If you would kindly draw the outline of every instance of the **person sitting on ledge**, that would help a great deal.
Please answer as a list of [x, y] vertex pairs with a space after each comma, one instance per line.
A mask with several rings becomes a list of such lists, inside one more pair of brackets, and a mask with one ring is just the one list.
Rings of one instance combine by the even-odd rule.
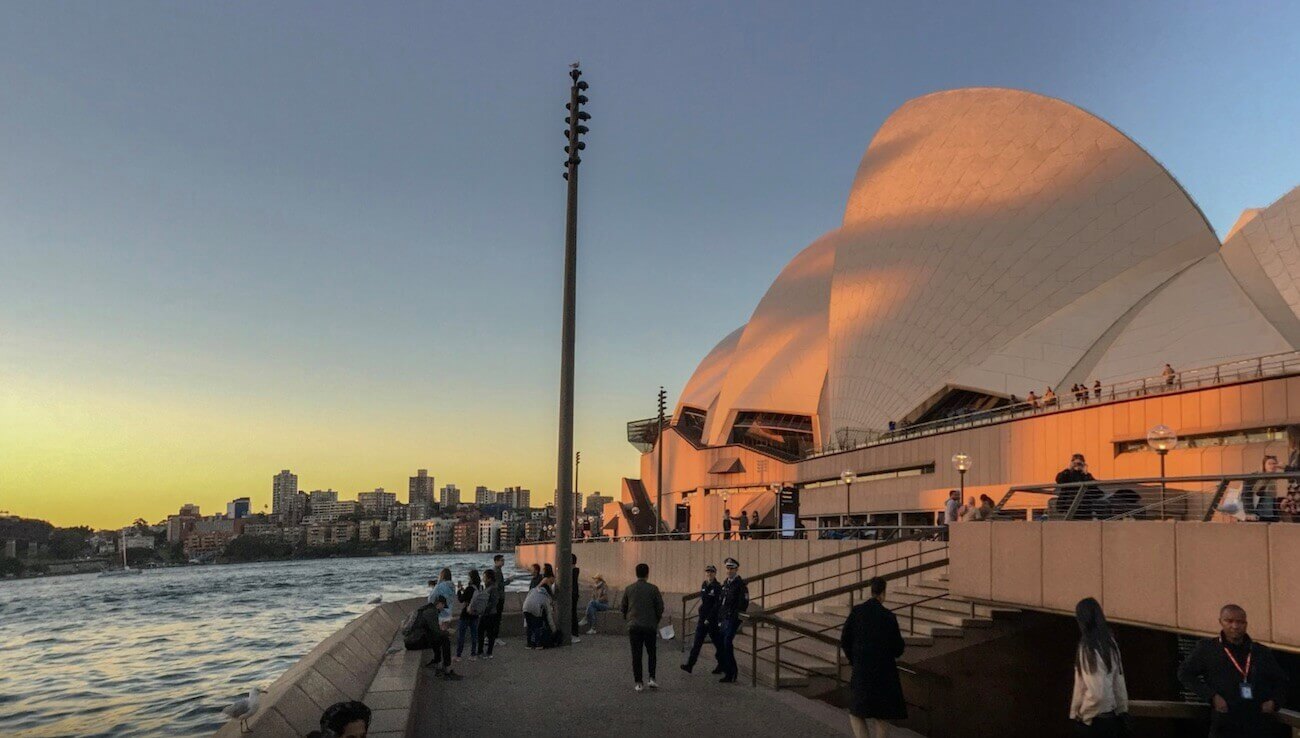
[[434, 603], [421, 606], [409, 619], [403, 630], [403, 642], [407, 650], [434, 650], [434, 657], [425, 666], [434, 666], [435, 676], [442, 677], [452, 681], [459, 680], [460, 676], [451, 669], [450, 608], [448, 601], [440, 595], [435, 598]]
[[333, 704], [324, 711], [319, 721], [320, 729], [307, 734], [307, 738], [366, 738], [372, 715], [370, 708], [360, 701], [347, 701]]
[[590, 625], [589, 636], [597, 633], [596, 626], [596, 613], [609, 611], [611, 607], [608, 595], [608, 586], [601, 574], [597, 573], [593, 576], [594, 581], [591, 598], [588, 603], [585, 616], [579, 623], [580, 628]]

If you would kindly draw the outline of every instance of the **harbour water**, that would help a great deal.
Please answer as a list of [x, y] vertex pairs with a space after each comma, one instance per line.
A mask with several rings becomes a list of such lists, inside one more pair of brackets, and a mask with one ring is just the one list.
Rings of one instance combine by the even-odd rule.
[[[367, 609], [376, 596], [388, 601], [427, 594], [426, 581], [445, 565], [461, 580], [469, 569], [491, 567], [490, 554], [449, 554], [441, 555], [317, 560], [161, 569], [130, 576], [106, 577], [83, 575], [0, 582], [0, 725], [7, 736], [208, 736], [225, 721], [219, 710], [256, 685], [269, 683], [317, 643]], [[514, 573], [513, 556], [507, 555], [506, 572]], [[523, 588], [526, 583], [514, 582], [510, 589]]]

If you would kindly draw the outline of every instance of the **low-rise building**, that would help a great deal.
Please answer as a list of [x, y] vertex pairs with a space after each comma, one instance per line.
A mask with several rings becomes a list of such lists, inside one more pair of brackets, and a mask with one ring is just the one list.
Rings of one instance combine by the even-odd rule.
[[493, 518], [487, 518], [478, 520], [478, 543], [477, 550], [481, 552], [492, 552], [500, 550], [500, 536], [502, 525], [500, 520]]
[[411, 552], [425, 554], [452, 550], [453, 529], [456, 521], [444, 518], [410, 521], [409, 525], [411, 540]]
[[357, 523], [350, 521], [343, 522], [321, 523], [306, 526], [306, 540], [308, 546], [328, 546], [339, 545], [352, 542], [356, 539], [358, 531]]
[[365, 543], [378, 543], [390, 541], [393, 537], [394, 525], [392, 521], [376, 519], [364, 519], [358, 522], [359, 541]]
[[465, 520], [456, 522], [453, 527], [452, 536], [452, 550], [462, 552], [478, 551], [478, 521]]
[[502, 527], [499, 533], [499, 542], [500, 550], [507, 551], [512, 551], [520, 541], [520, 537], [519, 533], [520, 529], [518, 524], [514, 523], [503, 523]]
[[187, 556], [195, 556], [203, 554], [216, 553], [222, 551], [236, 535], [233, 530], [196, 530], [191, 531], [184, 541], [183, 550]]

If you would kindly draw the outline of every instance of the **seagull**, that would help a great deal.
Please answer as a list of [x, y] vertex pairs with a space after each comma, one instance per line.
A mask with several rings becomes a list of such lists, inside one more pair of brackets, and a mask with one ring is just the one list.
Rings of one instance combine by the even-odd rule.
[[369, 601], [368, 604], [374, 605], [382, 603], [382, 595], [378, 595]]
[[260, 686], [252, 688], [246, 697], [241, 697], [228, 706], [222, 709], [222, 713], [231, 719], [239, 718], [240, 722], [240, 733], [250, 733], [246, 721], [257, 712], [259, 706], [260, 694], [266, 693], [266, 689]]
[[580, 62], [576, 61], [569, 65], [571, 69], [578, 69], [580, 65]]

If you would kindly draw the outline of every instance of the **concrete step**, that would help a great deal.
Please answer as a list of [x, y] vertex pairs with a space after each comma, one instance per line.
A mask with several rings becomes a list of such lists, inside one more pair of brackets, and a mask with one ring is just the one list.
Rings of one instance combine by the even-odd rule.
[[898, 618], [901, 624], [914, 621], [964, 628], [982, 628], [991, 627], [993, 623], [991, 617], [969, 616], [969, 606], [963, 611], [956, 611], [938, 606], [943, 600], [931, 600], [918, 605], [910, 605], [920, 599], [903, 596], [896, 599], [892, 596], [886, 597], [885, 604]]
[[[831, 628], [824, 631], [827, 635], [838, 640], [845, 617], [826, 613], [800, 613], [788, 613], [788, 618], [806, 626], [818, 629]], [[934, 641], [932, 637], [904, 632], [903, 635], [906, 645], [910, 647], [927, 647], [933, 645]]]
[[[788, 666], [795, 667], [794, 674], [802, 675], [809, 672], [813, 674], [834, 677], [835, 671], [834, 648], [810, 639], [795, 637], [783, 632], [781, 642], [781, 661], [783, 670]], [[770, 670], [770, 665], [775, 659], [774, 634], [770, 629], [760, 629], [758, 638], [760, 662], [768, 664], [759, 668]], [[742, 649], [739, 637], [735, 643], [738, 662], [742, 653], [749, 659], [752, 638], [746, 639]]]
[[[934, 637], [960, 637], [964, 634], [962, 627], [928, 620], [921, 617], [918, 611], [918, 616], [913, 620], [909, 617], [899, 616], [899, 623], [904, 635], [920, 635]], [[819, 609], [819, 613], [837, 616], [842, 620], [848, 616], [849, 608], [845, 605], [830, 605]]]
[[[787, 654], [783, 640], [782, 657], [782, 670], [779, 684], [774, 683], [775, 663], [773, 650], [760, 650], [758, 657], [758, 666], [757, 681], [766, 686], [779, 689], [807, 687], [809, 679], [803, 672], [785, 668], [789, 664], [813, 667], [818, 666], [817, 662], [799, 654]], [[753, 665], [753, 658], [750, 651], [751, 639], [746, 637], [742, 645], [742, 638], [738, 636], [734, 643], [737, 664], [742, 675], [741, 680], [749, 676]], [[697, 669], [703, 667], [707, 662], [702, 660]], [[799, 659], [808, 659], [800, 663]], [[834, 673], [833, 666], [829, 674]], [[760, 640], [760, 649], [763, 644]]]

